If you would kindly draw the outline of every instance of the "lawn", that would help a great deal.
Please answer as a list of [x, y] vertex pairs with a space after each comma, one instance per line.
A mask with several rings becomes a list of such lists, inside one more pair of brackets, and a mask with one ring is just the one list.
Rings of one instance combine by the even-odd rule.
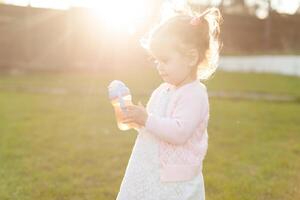
[[[48, 200], [106, 200], [115, 199], [137, 134], [136, 130], [124, 131], [117, 130], [112, 107], [107, 97], [107, 86], [112, 79], [122, 79], [131, 89], [134, 103], [140, 100], [145, 104], [154, 88], [160, 84], [161, 80], [153, 70], [143, 71], [144, 76], [140, 76], [141, 72], [131, 71], [127, 73], [80, 73], [76, 72], [50, 73], [28, 73], [11, 75], [5, 74], [0, 75], [0, 200], [31, 200], [35, 199]], [[203, 172], [205, 181], [206, 195], [207, 200], [293, 200], [300, 199], [300, 106], [299, 102], [282, 102], [224, 99], [211, 96], [210, 101], [211, 116], [208, 129], [209, 139], [209, 148], [204, 164]], [[300, 78], [267, 74], [230, 73], [219, 71], [213, 78], [205, 83], [209, 91], [221, 91], [266, 92], [278, 95], [283, 94], [300, 97]]]

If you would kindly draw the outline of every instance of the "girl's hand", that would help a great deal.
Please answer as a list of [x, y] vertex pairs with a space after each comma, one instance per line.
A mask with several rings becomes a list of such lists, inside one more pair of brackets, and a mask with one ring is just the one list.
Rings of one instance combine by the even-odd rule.
[[122, 123], [135, 123], [141, 126], [145, 126], [146, 121], [148, 117], [148, 114], [145, 107], [143, 106], [141, 102], [139, 102], [138, 105], [127, 105], [126, 107], [127, 111], [127, 115], [125, 112], [123, 118]]

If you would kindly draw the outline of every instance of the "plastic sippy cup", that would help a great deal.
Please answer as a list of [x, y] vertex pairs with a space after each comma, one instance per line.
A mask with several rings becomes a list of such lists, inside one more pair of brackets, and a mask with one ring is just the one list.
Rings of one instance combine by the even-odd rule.
[[132, 99], [130, 91], [128, 87], [121, 81], [117, 80], [114, 80], [109, 84], [108, 89], [109, 97], [115, 112], [116, 122], [117, 120], [117, 125], [120, 130], [129, 130], [131, 127], [132, 129], [131, 124], [122, 123], [121, 121], [124, 115], [124, 112], [126, 115], [126, 110], [125, 106], [130, 105], [132, 105]]

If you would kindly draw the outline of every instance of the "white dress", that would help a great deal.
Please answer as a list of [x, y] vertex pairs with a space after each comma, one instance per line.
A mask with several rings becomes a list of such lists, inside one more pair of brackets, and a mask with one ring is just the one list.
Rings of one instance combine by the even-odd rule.
[[[159, 165], [159, 147], [158, 138], [157, 138], [144, 130], [146, 129], [142, 128], [137, 130], [139, 131], [130, 157], [126, 169], [116, 200], [205, 200], [205, 192], [204, 181], [202, 172], [192, 179], [188, 181], [168, 182], [160, 182]], [[158, 98], [159, 100], [154, 107], [153, 113], [164, 116], [166, 107], [169, 99], [173, 92], [173, 90], [163, 90]]]

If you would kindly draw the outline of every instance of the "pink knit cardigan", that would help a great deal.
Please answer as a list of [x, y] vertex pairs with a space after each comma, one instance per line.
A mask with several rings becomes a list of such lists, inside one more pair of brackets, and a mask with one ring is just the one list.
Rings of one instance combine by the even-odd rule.
[[[209, 117], [209, 104], [206, 86], [198, 80], [188, 83], [177, 88], [170, 84], [165, 82], [155, 89], [152, 93], [147, 104], [148, 117], [144, 127], [145, 130], [159, 138], [159, 152], [161, 181], [167, 182], [170, 181], [179, 181], [190, 180], [202, 171], [202, 162], [206, 154], [208, 145], [208, 139], [207, 128]], [[152, 106], [160, 102], [160, 92], [169, 88], [176, 88], [167, 105], [165, 117], [159, 116], [151, 112]]]

